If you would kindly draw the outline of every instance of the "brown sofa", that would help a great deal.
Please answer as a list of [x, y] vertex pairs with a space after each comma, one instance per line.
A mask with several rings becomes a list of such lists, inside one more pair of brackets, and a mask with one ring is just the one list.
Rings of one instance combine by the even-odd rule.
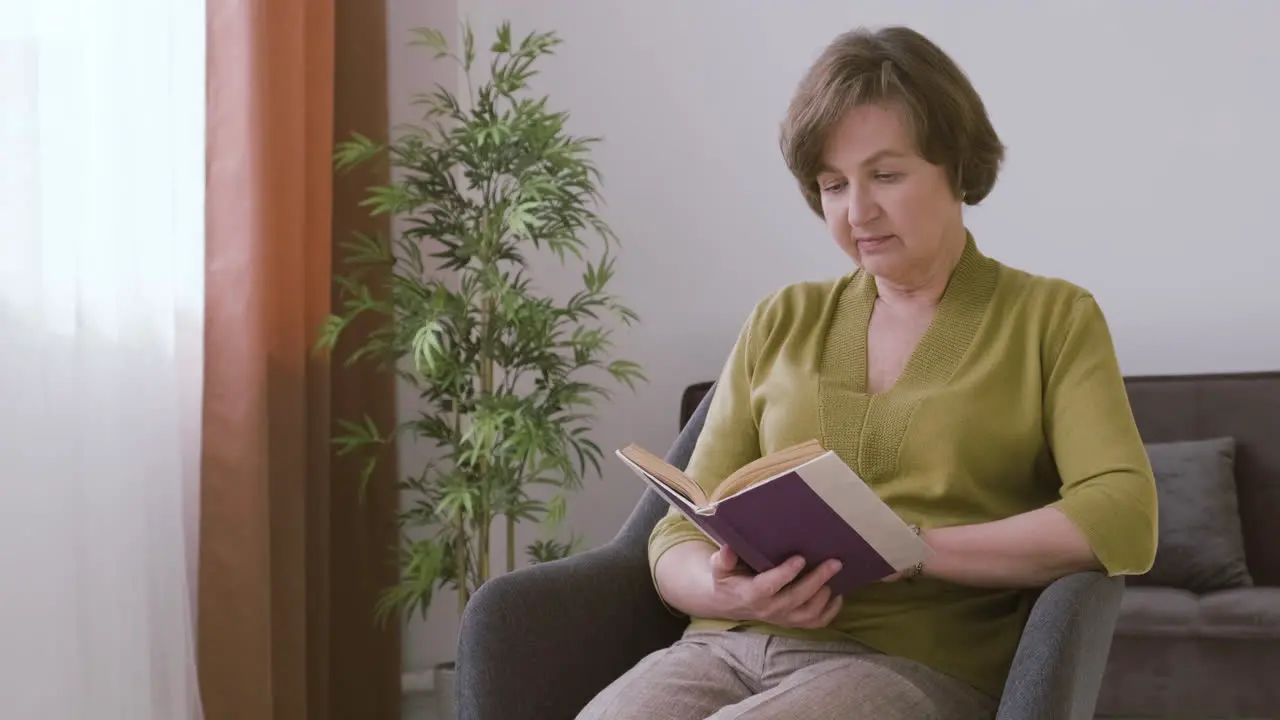
[[[1149, 577], [1128, 579], [1096, 709], [1100, 717], [1153, 718], [1280, 718], [1280, 372], [1266, 373], [1132, 377], [1126, 380], [1134, 416], [1147, 445], [1227, 438], [1234, 440], [1232, 471], [1237, 499], [1218, 510], [1236, 512], [1250, 585], [1202, 591], [1190, 583], [1159, 584]], [[1174, 521], [1187, 525], [1210, 514], [1207, 510], [1190, 517], [1173, 503], [1187, 498], [1166, 498], [1162, 491], [1162, 550], [1160, 579], [1175, 578], [1197, 559], [1167, 554], [1174, 549]], [[685, 424], [711, 383], [703, 382], [688, 386], [681, 401], [680, 424]], [[1199, 528], [1208, 543], [1222, 541], [1212, 529]], [[1195, 535], [1177, 538], [1194, 547]], [[1171, 481], [1156, 466], [1159, 482]]]

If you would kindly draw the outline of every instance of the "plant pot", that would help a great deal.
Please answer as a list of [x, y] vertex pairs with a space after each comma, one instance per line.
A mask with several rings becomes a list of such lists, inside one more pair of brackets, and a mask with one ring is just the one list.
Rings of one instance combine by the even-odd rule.
[[436, 705], [436, 716], [438, 720], [456, 720], [455, 701], [455, 689], [456, 667], [454, 662], [445, 662], [434, 666], [434, 693]]

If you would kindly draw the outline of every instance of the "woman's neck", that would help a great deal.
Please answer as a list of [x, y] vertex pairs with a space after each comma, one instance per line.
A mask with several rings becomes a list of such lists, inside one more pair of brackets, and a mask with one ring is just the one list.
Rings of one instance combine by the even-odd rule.
[[934, 261], [910, 277], [899, 280], [876, 276], [877, 300], [894, 309], [931, 309], [937, 306], [946, 290], [952, 274], [963, 255], [967, 242], [967, 231], [961, 226], [956, 234], [950, 238]]

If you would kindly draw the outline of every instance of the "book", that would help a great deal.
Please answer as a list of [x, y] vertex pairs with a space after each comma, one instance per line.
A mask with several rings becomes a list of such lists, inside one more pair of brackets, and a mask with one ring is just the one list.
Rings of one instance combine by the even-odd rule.
[[810, 569], [831, 557], [840, 560], [843, 568], [827, 583], [834, 593], [841, 594], [878, 581], [926, 560], [933, 551], [836, 453], [826, 450], [815, 440], [767, 454], [732, 473], [709, 494], [683, 472], [634, 443], [614, 452], [619, 458], [719, 546], [728, 547], [757, 574], [768, 570], [799, 554]]

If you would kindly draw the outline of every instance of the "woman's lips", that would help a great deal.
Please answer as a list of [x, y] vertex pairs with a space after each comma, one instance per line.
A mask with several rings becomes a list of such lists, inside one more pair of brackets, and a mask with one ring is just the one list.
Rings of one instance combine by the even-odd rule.
[[882, 246], [895, 238], [893, 235], [880, 235], [878, 236], [866, 236], [857, 238], [856, 241], [860, 248], [865, 249], [875, 249]]

